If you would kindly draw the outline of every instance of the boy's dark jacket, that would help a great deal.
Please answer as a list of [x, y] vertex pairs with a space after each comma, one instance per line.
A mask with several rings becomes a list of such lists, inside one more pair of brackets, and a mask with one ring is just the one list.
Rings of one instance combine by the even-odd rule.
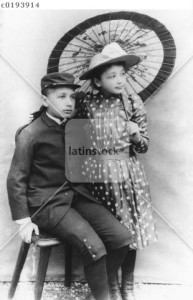
[[83, 138], [79, 131], [83, 129], [75, 123], [69, 121], [65, 127], [60, 126], [43, 112], [42, 115], [22, 130], [17, 139], [16, 147], [7, 180], [7, 185], [9, 201], [13, 220], [21, 219], [29, 216], [43, 204], [66, 182], [66, 184], [59, 193], [56, 194], [33, 219], [33, 221], [44, 228], [49, 229], [56, 225], [69, 209], [72, 203], [72, 199], [75, 194], [84, 196], [92, 201], [97, 201], [89, 192], [84, 184], [71, 183], [67, 180], [66, 175], [69, 171], [78, 172], [77, 162], [69, 159], [65, 160], [65, 142], [67, 139], [69, 144], [71, 140], [79, 140]]

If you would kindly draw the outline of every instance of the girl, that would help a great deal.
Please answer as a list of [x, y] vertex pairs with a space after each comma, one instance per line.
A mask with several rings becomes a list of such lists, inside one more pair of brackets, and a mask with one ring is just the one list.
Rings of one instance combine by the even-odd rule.
[[[82, 80], [91, 79], [94, 86], [99, 90], [96, 95], [87, 94], [82, 104], [81, 110], [90, 118], [91, 136], [92, 147], [98, 154], [86, 159], [83, 166], [83, 173], [88, 183], [92, 193], [96, 198], [100, 199], [105, 207], [112, 212], [119, 221], [128, 228], [133, 237], [132, 249], [126, 257], [122, 266], [122, 280], [121, 289], [122, 299], [126, 300], [134, 298], [133, 288], [134, 282], [134, 275], [133, 277], [137, 249], [142, 249], [147, 246], [156, 241], [156, 232], [152, 212], [152, 208], [149, 187], [143, 166], [137, 157], [136, 152], [143, 153], [147, 152], [149, 140], [147, 130], [146, 114], [142, 101], [138, 95], [134, 95], [126, 96], [125, 90], [126, 80], [126, 73], [128, 69], [139, 62], [140, 58], [134, 55], [129, 55], [116, 43], [114, 42], [104, 47], [103, 51], [92, 58], [88, 70], [79, 78]], [[121, 299], [117, 275], [113, 289], [117, 289], [117, 299]]]

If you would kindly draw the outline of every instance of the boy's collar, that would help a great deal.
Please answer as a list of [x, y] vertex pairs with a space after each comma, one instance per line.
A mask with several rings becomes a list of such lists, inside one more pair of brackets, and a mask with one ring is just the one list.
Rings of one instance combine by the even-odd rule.
[[77, 117], [75, 115], [76, 111], [75, 109], [73, 116], [69, 119], [65, 119], [61, 120], [58, 118], [56, 118], [47, 113], [47, 111], [43, 112], [41, 116], [42, 120], [49, 126], [53, 126], [57, 128], [60, 128], [61, 125], [65, 123], [72, 118], [73, 118]]
[[66, 119], [61, 120], [61, 119], [54, 117], [51, 115], [46, 111], [46, 115], [51, 119], [54, 121], [59, 125], [61, 125], [61, 124], [66, 122]]
[[60, 126], [55, 120], [54, 120], [48, 116], [46, 111], [44, 111], [41, 115], [41, 119], [42, 119], [44, 123], [46, 123], [47, 126], [51, 127], [55, 127], [56, 129], [58, 128], [59, 130]]

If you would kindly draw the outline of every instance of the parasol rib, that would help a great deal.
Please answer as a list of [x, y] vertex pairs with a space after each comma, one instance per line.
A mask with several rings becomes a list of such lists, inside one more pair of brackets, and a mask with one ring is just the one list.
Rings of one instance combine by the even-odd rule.
[[[147, 62], [149, 63], [153, 63], [161, 65], [159, 64], [161, 63], [163, 65], [169, 66], [173, 66], [173, 64], [171, 63], [167, 63], [161, 62], [163, 63], [159, 62], [153, 61], [148, 60]], [[140, 64], [140, 63], [139, 62], [139, 64]]]
[[[154, 79], [155, 75], [156, 74], [154, 74], [149, 71], [145, 71], [145, 74], [148, 75], [152, 76]], [[160, 80], [164, 80], [158, 76], [156, 77], [159, 78]], [[143, 74], [143, 70], [139, 70], [142, 72]], [[143, 76], [142, 78], [144, 78]], [[129, 72], [129, 74], [130, 74], [130, 73]]]
[[[148, 52], [161, 51], [163, 51], [163, 48], [159, 48], [161, 49], [157, 49], [143, 50], [137, 50], [136, 55], [138, 53], [147, 51]], [[173, 47], [169, 47], [171, 48], [164, 48], [164, 50], [175, 50], [175, 48]]]
[[[128, 31], [126, 35], [127, 37], [130, 33], [135, 27], [134, 22], [133, 25]], [[132, 13], [130, 20], [128, 21], [132, 21], [132, 17], [133, 15]]]
[[100, 26], [102, 31], [101, 34], [103, 36], [104, 42], [105, 44], [103, 45], [107, 44], [107, 42], [105, 36], [105, 30], [103, 30], [102, 23], [99, 15]]
[[[134, 23], [136, 22], [134, 21], [132, 21], [131, 19], [129, 20], [133, 22], [133, 26], [131, 30], [130, 31], [131, 33], [132, 29], [136, 29], [134, 28], [138, 26]], [[136, 23], [139, 23], [140, 25], [140, 21], [146, 16], [144, 14]], [[130, 40], [136, 32], [136, 31], [133, 33], [134, 34], [130, 36], [128, 42], [130, 41]], [[138, 31], [139, 31], [141, 30], [136, 30]]]
[[[154, 80], [150, 81], [143, 77], [143, 80], [147, 82], [149, 86], [149, 84], [150, 84], [156, 88], [156, 89], [159, 87], [153, 84], [152, 85], [152, 81]], [[135, 74], [135, 76], [140, 78], [141, 80], [141, 77], [137, 74]], [[138, 80], [137, 82], [139, 84], [140, 84]], [[143, 85], [141, 86], [144, 88], [145, 88]], [[160, 79], [163, 81], [163, 79], [159, 78]], [[157, 78], [158, 78], [158, 77], [157, 76]]]
[[[144, 48], [147, 47], [158, 44], [160, 44], [160, 42], [158, 41], [150, 44], [146, 44], [148, 45], [144, 46]], [[129, 51], [130, 50], [135, 47], [136, 47], [136, 45], [132, 45], [134, 46], [129, 47]], [[167, 41], [172, 41], [170, 39], [168, 40], [161, 41], [164, 43], [169, 42]], [[123, 48], [126, 49], [128, 48], [125, 48], [125, 44]], [[140, 46], [139, 45], [139, 47], [140, 47]]]
[[137, 84], [143, 89], [147, 88], [145, 87], [147, 86], [143, 86], [142, 83], [138, 82], [134, 80], [133, 79], [131, 75], [130, 78], [130, 79], [135, 82], [137, 83], [135, 84]]
[[[141, 63], [139, 64], [145, 67], [148, 67], [149, 69], [153, 69], [157, 71], [161, 70], [159, 69], [161, 68], [156, 68], [152, 66], [143, 64], [144, 63]], [[162, 72], [165, 72], [169, 74], [171, 73], [165, 70], [162, 70]]]
[[[66, 72], [74, 69], [77, 69], [77, 66], [74, 66], [74, 67], [66, 69], [65, 70]], [[83, 66], [79, 66], [79, 68], [83, 69], [85, 65], [81, 65]], [[65, 66], [65, 64], [61, 64], [60, 66]]]
[[98, 40], [100, 44], [104, 46], [102, 42], [99, 38], [97, 34], [94, 30], [92, 25], [90, 24], [88, 20], [87, 21], [87, 22], [91, 28], [94, 34]]
[[125, 25], [125, 26], [122, 30], [120, 34], [117, 39], [117, 40], [120, 39], [123, 32], [124, 31], [125, 31], [127, 24], [131, 21], [129, 20], [128, 20]]
[[[63, 44], [65, 44], [66, 46], [70, 45], [68, 46], [73, 46], [79, 48], [80, 48], [80, 45], [78, 45], [71, 43], [71, 42], [67, 44], [65, 41], [65, 43], [61, 41], [57, 42]], [[81, 45], [81, 48], [85, 50], [87, 50], [93, 53], [94, 55], [95, 53], [95, 51], [91, 49], [89, 49]], [[61, 53], [61, 50], [55, 50], [54, 48], [53, 52], [60, 51]], [[63, 50], [65, 50], [64, 48]]]
[[[137, 37], [133, 40], [130, 39], [127, 43], [132, 43], [136, 41], [136, 40], [144, 37], [144, 36], [149, 34], [153, 32], [154, 31], [148, 31], [150, 32], [146, 32], [138, 36], [135, 36]], [[139, 32], [139, 30], [135, 32], [135, 33]]]
[[[155, 32], [151, 30], [151, 31], [146, 32], [141, 35], [142, 36], [137, 36], [132, 42], [139, 38], [140, 38], [146, 35], [152, 33], [150, 32]], [[149, 23], [145, 24], [145, 27], [149, 26], [154, 20], [152, 19]], [[147, 28], [144, 28], [144, 30], [147, 30]], [[130, 41], [131, 39], [131, 38], [134, 36], [131, 36]], [[135, 31], [134, 35], [136, 33]]]
[[[138, 93], [137, 92], [134, 87], [133, 87], [129, 81], [127, 81], [127, 83], [130, 87], [130, 88], [134, 93]], [[127, 90], [126, 86], [125, 89], [126, 90]]]
[[[85, 44], [89, 46], [90, 47], [92, 46], [87, 42], [81, 39], [77, 36], [74, 36], [68, 33], [65, 34], [73, 38], [74, 39], [76, 39]], [[79, 46], [80, 48], [80, 45]]]
[[[70, 62], [61, 64], [62, 66], [65, 65], [72, 65], [73, 64], [74, 65], [81, 62], [81, 63], [84, 61], [80, 60], [82, 61]], [[88, 61], [84, 60], [85, 64], [86, 64], [86, 62]], [[78, 68], [79, 65], [80, 64], [76, 65]]]
[[85, 90], [85, 94], [87, 92], [90, 87], [90, 86], [89, 82], [88, 85], [86, 89]]
[[[74, 50], [68, 49], [64, 49], [63, 52], [70, 52], [74, 53]], [[91, 53], [83, 51], [82, 50], [81, 48], [81, 54], [85, 54], [83, 53], [88, 54], [92, 54], [93, 56], [93, 52], [89, 52]], [[79, 48], [80, 48], [80, 47], [79, 46]]]
[[[75, 76], [75, 81], [78, 77], [78, 81], [77, 79], [76, 84], [78, 84], [82, 81], [79, 79], [79, 76]], [[83, 84], [81, 87], [82, 89]]]
[[[136, 25], [135, 26], [135, 21], [132, 21], [132, 17], [134, 14], [134, 12], [131, 16], [130, 20], [133, 24], [133, 25], [129, 31], [128, 34], [134, 29]], [[144, 17], [144, 15], [142, 15], [138, 21], [138, 22], [142, 20]]]
[[[129, 83], [132, 88], [135, 92], [137, 95], [137, 91], [131, 82], [131, 79], [133, 81], [131, 76], [128, 76], [127, 79], [127, 83]], [[136, 84], [138, 84], [142, 87], [139, 83]]]
[[110, 31], [111, 19], [111, 12], [109, 15], [109, 43], [111, 43]]
[[115, 40], [116, 35], [117, 31], [120, 21], [119, 19], [117, 23], [117, 24], [114, 35], [113, 40]]
[[[85, 82], [81, 85], [81, 89], [83, 89], [83, 87], [87, 82], [88, 81], [83, 81]], [[76, 82], [79, 83], [81, 81]]]
[[[158, 38], [162, 41], [160, 38], [162, 37], [162, 36], [167, 34], [168, 36], [168, 32], [167, 31], [163, 31], [165, 32], [159, 34], [159, 36], [156, 36], [156, 35], [152, 37], [147, 38], [149, 39], [144, 39], [143, 42], [145, 42], [152, 39], [157, 38]], [[171, 39], [172, 41], [174, 40], [172, 39]]]
[[[80, 57], [81, 59], [80, 61], [76, 59], [76, 58], [65, 56], [64, 56], [60, 58], [60, 60], [67, 59], [77, 60], [73, 62], [72, 61], [65, 64], [75, 63], [84, 61], [85, 59], [85, 62], [87, 57], [87, 59], [90, 59], [91, 56], [85, 56], [83, 57], [84, 56], [78, 57], [77, 58], [79, 59]], [[50, 60], [58, 60], [58, 59], [56, 56], [55, 58], [51, 58]], [[83, 61], [83, 59], [81, 58], [85, 58], [84, 59]]]
[[[96, 41], [89, 36], [85, 30], [84, 34], [85, 33], [89, 39], [95, 43], [95, 45], [97, 45]], [[77, 29], [78, 27], [81, 31], [81, 29], [77, 24]], [[82, 34], [82, 33], [81, 32], [81, 34]]]
[[[75, 57], [69, 56], [70, 57], [65, 56], [67, 57], [64, 56], [61, 58], [66, 59], [64, 58], [68, 59], [66, 58], [71, 59], [77, 59], [81, 58], [81, 61], [87, 60], [85, 59], [89, 59], [93, 56], [79, 56]], [[82, 59], [83, 59], [84, 60], [82, 60]]]

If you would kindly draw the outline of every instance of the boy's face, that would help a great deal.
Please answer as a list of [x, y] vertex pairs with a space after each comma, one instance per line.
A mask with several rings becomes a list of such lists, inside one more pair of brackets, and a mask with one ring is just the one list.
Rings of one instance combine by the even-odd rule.
[[74, 111], [75, 107], [75, 92], [73, 88], [69, 87], [58, 87], [55, 89], [49, 89], [48, 94], [47, 96], [43, 96], [43, 105], [47, 107], [47, 112], [54, 117], [62, 119], [63, 118], [70, 118], [72, 115]]
[[94, 79], [96, 85], [100, 88], [105, 92], [113, 94], [119, 94], [123, 92], [126, 81], [126, 75], [124, 67], [119, 65], [112, 65], [102, 73], [102, 74], [99, 81], [99, 79]]

